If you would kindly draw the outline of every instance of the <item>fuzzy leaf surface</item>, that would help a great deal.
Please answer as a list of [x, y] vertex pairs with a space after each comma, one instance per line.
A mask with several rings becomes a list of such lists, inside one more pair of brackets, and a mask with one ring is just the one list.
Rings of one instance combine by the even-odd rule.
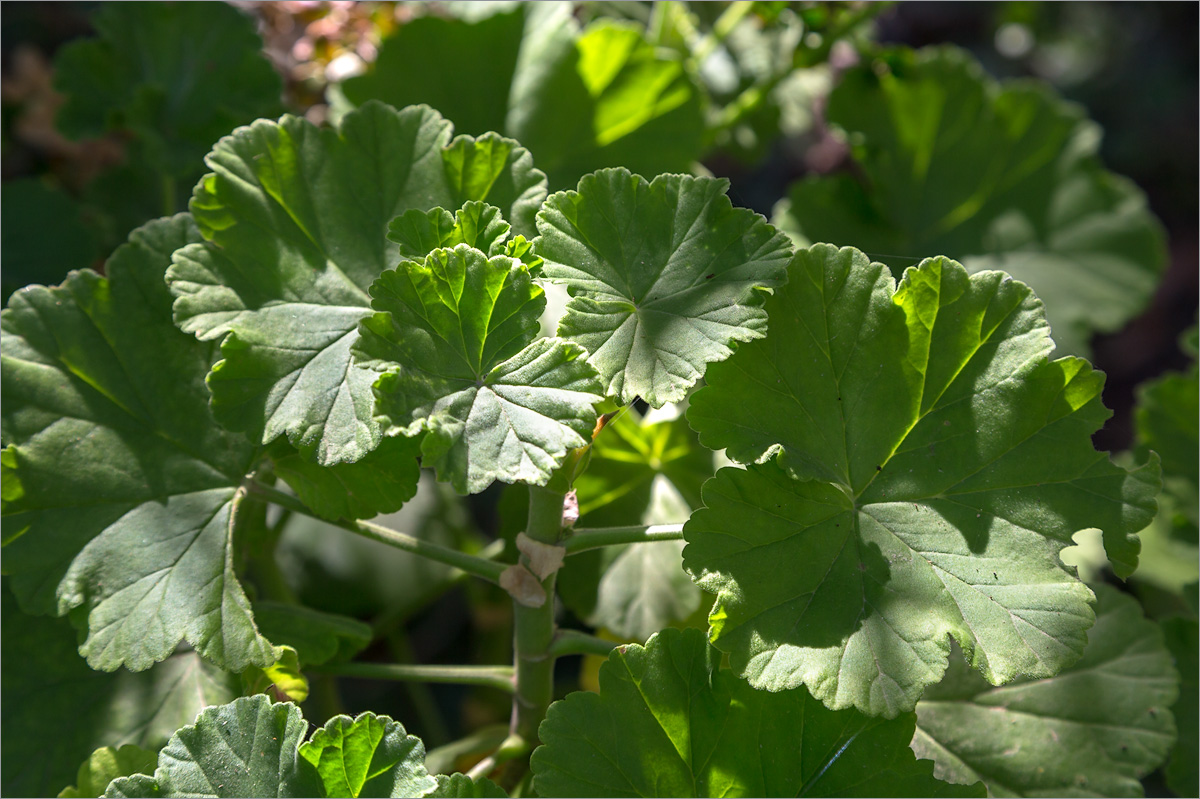
[[157, 753], [128, 743], [118, 749], [111, 747], [102, 747], [93, 752], [78, 770], [75, 784], [65, 789], [58, 794], [59, 799], [76, 799], [80, 797], [97, 797], [102, 796], [109, 783], [116, 778], [142, 773], [153, 770], [157, 762]]
[[382, 372], [375, 386], [379, 412], [388, 435], [414, 436], [426, 430], [421, 447], [424, 464], [435, 466], [439, 479], [451, 482], [459, 493], [478, 493], [496, 480], [544, 484], [570, 449], [584, 446], [597, 418], [592, 406], [602, 398], [595, 374], [578, 345], [556, 339], [533, 340], [546, 297], [520, 262], [502, 255], [491, 258], [465, 245], [435, 251], [421, 264], [408, 262], [382, 275], [371, 288], [374, 314], [363, 321], [355, 352], [359, 363]]
[[727, 358], [737, 343], [762, 337], [766, 331], [765, 294], [755, 289], [782, 285], [791, 251], [787, 239], [750, 210], [733, 208], [726, 194], [727, 180], [663, 174], [649, 182], [621, 167], [585, 176], [576, 190], [552, 194], [538, 215], [538, 253], [544, 260], [543, 275], [566, 284], [571, 297], [557, 334], [581, 344], [600, 373], [606, 394], [628, 404], [639, 396], [653, 407], [681, 400], [711, 362]]
[[1162, 225], [1148, 212], [1143, 194], [1131, 182], [1104, 169], [1097, 156], [1101, 132], [1077, 107], [1063, 102], [1044, 87], [1028, 82], [995, 83], [966, 53], [950, 48], [930, 48], [918, 51], [896, 50], [847, 72], [830, 97], [828, 119], [848, 132], [860, 182], [846, 173], [804, 180], [794, 185], [776, 213], [775, 223], [809, 241], [856, 246], [888, 262], [897, 277], [921, 256], [939, 254], [960, 260], [969, 271], [1002, 270], [1031, 286], [1044, 302], [1060, 351], [1086, 356], [1092, 332], [1115, 332], [1142, 309], [1153, 292], [1166, 260]]
[[444, 799], [479, 799], [507, 797], [503, 789], [491, 780], [485, 777], [474, 779], [464, 774], [458, 773], [450, 775], [437, 774], [437, 788], [427, 796], [431, 799], [439, 798]]
[[258, 631], [233, 565], [235, 514], [243, 498], [239, 485], [258, 455], [243, 437], [230, 434], [213, 422], [202, 383], [212, 347], [178, 332], [170, 322], [170, 297], [161, 278], [173, 251], [199, 238], [188, 216], [181, 215], [142, 227], [107, 263], [108, 278], [77, 271], [58, 288], [31, 287], [14, 295], [2, 316], [3, 434], [9, 445], [3, 452], [4, 565], [23, 608], [35, 613], [68, 614], [89, 632], [80, 650], [93, 668], [141, 670], [168, 657], [183, 639], [212, 661], [233, 671], [272, 663], [273, 647]]
[[918, 757], [933, 760], [937, 777], [956, 783], [985, 782], [991, 796], [1142, 796], [1140, 778], [1162, 763], [1176, 738], [1170, 707], [1179, 691], [1178, 677], [1158, 625], [1144, 618], [1136, 601], [1114, 588], [1096, 584], [1097, 618], [1082, 659], [1055, 677], [1036, 681], [1024, 680], [992, 688], [959, 657], [954, 658], [943, 682], [931, 688], [917, 705], [917, 729], [911, 745]]
[[219, 797], [319, 797], [321, 784], [313, 766], [299, 755], [297, 748], [308, 729], [298, 707], [290, 703], [272, 704], [265, 694], [236, 699], [230, 704], [204, 709], [193, 724], [177, 731], [159, 754], [157, 768], [152, 778], [145, 775], [119, 778], [109, 785], [104, 796]]
[[353, 797], [415, 797], [428, 795], [436, 786], [436, 780], [426, 772], [424, 746], [420, 739], [407, 733], [402, 725], [386, 716], [364, 713], [353, 719], [344, 715], [336, 716], [330, 720], [299, 748], [300, 757], [313, 765], [320, 776], [324, 796]]
[[426, 106], [410, 107], [400, 111], [373, 102], [344, 117], [338, 129], [320, 129], [300, 117], [286, 116], [275, 122], [261, 120], [221, 140], [207, 159], [211, 171], [197, 187], [190, 206], [206, 241], [176, 253], [168, 274], [177, 325], [204, 340], [222, 338], [221, 357], [207, 380], [220, 423], [267, 443], [281, 436], [322, 465], [358, 461], [378, 445], [382, 435], [374, 418], [373, 374], [350, 363], [358, 322], [370, 312], [369, 286], [399, 259], [399, 247], [385, 238], [390, 220], [412, 209], [459, 208], [468, 200], [484, 200], [501, 209], [516, 231], [532, 234], [533, 215], [545, 194], [545, 177], [533, 168], [531, 156], [514, 141], [494, 135], [451, 138], [452, 125]]
[[542, 796], [730, 797], [734, 796], [983, 796], [982, 786], [954, 786], [933, 778], [931, 762], [919, 762], [905, 746], [912, 733], [913, 716], [890, 720], [867, 717], [852, 710], [831, 712], [801, 689], [777, 693], [757, 691], [728, 671], [717, 670], [700, 630], [664, 630], [642, 645], [619, 646], [600, 669], [600, 694], [577, 692], [552, 705], [538, 733], [544, 744], [533, 753], [534, 789]]
[[701, 587], [719, 596], [710, 620], [712, 640], [756, 687], [779, 690], [803, 684], [832, 708], [852, 707], [889, 716], [912, 709], [925, 687], [941, 679], [952, 636], [991, 683], [1054, 675], [1081, 655], [1092, 620], [1092, 594], [1057, 557], [1081, 528], [1100, 528], [1110, 561], [1120, 575], [1137, 567], [1138, 531], [1153, 518], [1159, 482], [1157, 458], [1128, 472], [1094, 449], [1090, 437], [1109, 415], [1099, 399], [1104, 377], [1079, 358], [1046, 359], [1053, 347], [1039, 302], [1026, 286], [995, 272], [970, 275], [958, 264], [938, 257], [909, 270], [897, 288], [888, 269], [852, 249], [819, 245], [797, 255], [788, 285], [768, 301], [771, 334], [710, 369], [707, 387], [693, 396], [687, 417], [703, 443], [749, 465], [746, 470], [723, 469], [704, 488], [705, 505], [685, 526], [685, 566]]

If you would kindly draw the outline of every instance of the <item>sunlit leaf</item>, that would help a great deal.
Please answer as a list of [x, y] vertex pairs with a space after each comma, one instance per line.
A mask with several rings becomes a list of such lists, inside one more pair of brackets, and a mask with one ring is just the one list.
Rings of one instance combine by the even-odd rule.
[[436, 786], [436, 781], [427, 772], [424, 764], [425, 750], [420, 739], [407, 734], [403, 726], [386, 716], [364, 713], [353, 719], [344, 715], [335, 716], [313, 734], [311, 740], [300, 746], [299, 755], [314, 766], [320, 776], [324, 796], [353, 797], [412, 797], [428, 795]]

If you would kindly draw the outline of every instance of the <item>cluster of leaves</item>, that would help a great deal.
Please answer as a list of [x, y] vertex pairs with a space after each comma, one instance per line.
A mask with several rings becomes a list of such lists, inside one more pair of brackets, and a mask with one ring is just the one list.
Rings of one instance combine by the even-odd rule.
[[[842, 78], [828, 111], [849, 137], [857, 171], [799, 183], [772, 225], [726, 198], [727, 181], [680, 174], [699, 153], [754, 115], [713, 123], [702, 66], [747, 24], [787, 41], [788, 15], [746, 5], [699, 36], [675, 4], [660, 4], [646, 28], [599, 18], [582, 28], [561, 4], [522, 4], [449, 18], [428, 14], [401, 28], [371, 74], [345, 82], [339, 124], [325, 129], [293, 115], [239, 127], [213, 146], [187, 212], [138, 228], [105, 266], [15, 293], [3, 315], [3, 533], [6, 581], [24, 613], [5, 603], [5, 644], [37, 649], [38, 658], [5, 661], [6, 733], [20, 725], [26, 746], [4, 751], [5, 791], [63, 786], [85, 751], [73, 795], [504, 796], [482, 773], [430, 776], [422, 742], [386, 715], [335, 716], [307, 740], [299, 707], [309, 690], [304, 671], [353, 659], [375, 635], [362, 621], [287, 602], [270, 578], [279, 527], [268, 523], [267, 501], [370, 535], [357, 520], [395, 511], [416, 495], [422, 466], [463, 495], [506, 482], [505, 514], [521, 514], [524, 488], [572, 480], [583, 528], [683, 523], [682, 538], [572, 553], [561, 573], [563, 603], [603, 634], [623, 641], [599, 668], [597, 693], [576, 693], [551, 705], [530, 762], [533, 791], [545, 795], [984, 795], [1077, 792], [1128, 796], [1170, 754], [1167, 778], [1178, 793], [1195, 786], [1195, 602], [1159, 626], [1126, 593], [1080, 580], [1063, 553], [1080, 529], [1102, 530], [1098, 559], [1138, 586], [1160, 496], [1174, 545], [1196, 547], [1196, 375], [1168, 376], [1142, 392], [1137, 457], [1115, 462], [1090, 444], [1105, 419], [1102, 376], [1080, 357], [1051, 358], [1062, 329], [1073, 353], [1138, 310], [1161, 267], [1161, 236], [1136, 190], [1099, 166], [1093, 125], [1040, 88], [995, 85], [955, 51], [886, 52]], [[231, 123], [225, 112], [191, 117], [149, 88], [131, 92], [128, 59], [93, 42], [110, 125], [137, 131], [161, 167], [189, 169], [188, 131]], [[479, 85], [411, 78], [433, 52], [479, 59]], [[811, 52], [791, 44], [792, 62], [737, 83], [736, 97], [767, 95]], [[71, 738], [55, 739], [45, 702], [86, 709]], [[906, 270], [818, 240], [930, 257]], [[552, 336], [539, 335], [551, 283], [570, 295]], [[77, 660], [70, 630], [26, 614], [67, 616], [79, 632]], [[980, 143], [972, 127], [983, 113], [997, 140]], [[1083, 304], [1062, 296], [1081, 284], [1094, 294]], [[49, 736], [59, 757], [29, 755]], [[55, 691], [28, 691], [61, 673]]]

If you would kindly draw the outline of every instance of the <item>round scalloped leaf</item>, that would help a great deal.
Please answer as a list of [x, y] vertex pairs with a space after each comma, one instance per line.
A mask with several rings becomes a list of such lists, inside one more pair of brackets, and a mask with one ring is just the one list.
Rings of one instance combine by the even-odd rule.
[[1159, 482], [1157, 458], [1128, 472], [1094, 449], [1090, 437], [1109, 415], [1100, 400], [1103, 377], [1080, 359], [1047, 360], [1052, 345], [1039, 302], [1027, 287], [996, 272], [969, 276], [960, 265], [942, 258], [926, 260], [896, 287], [887, 268], [852, 249], [819, 245], [797, 255], [789, 283], [767, 302], [771, 334], [710, 369], [707, 386], [693, 396], [687, 417], [704, 444], [750, 466], [746, 470], [724, 469], [704, 487], [705, 505], [685, 525], [685, 565], [701, 587], [719, 595], [710, 619], [712, 642], [730, 654], [732, 666], [758, 687], [776, 690], [805, 685], [828, 706], [888, 715], [912, 709], [923, 689], [941, 679], [952, 637], [961, 644], [971, 663], [996, 685], [1022, 676], [1049, 677], [1080, 657], [1092, 620], [1091, 593], [1057, 557], [1081, 528], [1100, 528], [1113, 569], [1126, 576], [1137, 566], [1137, 532], [1153, 518]]
[[389, 435], [414, 436], [426, 430], [421, 447], [424, 465], [436, 467], [439, 479], [451, 482], [459, 493], [478, 493], [496, 480], [544, 485], [569, 450], [586, 445], [596, 419], [593, 405], [602, 399], [594, 371], [577, 345], [555, 339], [533, 340], [546, 297], [520, 262], [502, 255], [491, 258], [465, 245], [434, 251], [422, 264], [407, 262], [385, 274], [370, 288], [376, 313], [363, 321], [355, 354], [359, 364], [384, 372], [376, 383], [379, 413]]
[[762, 337], [766, 332], [765, 293], [755, 289], [782, 285], [791, 251], [786, 238], [749, 209], [733, 208], [726, 194], [727, 180], [679, 175], [660, 175], [650, 182], [619, 167], [584, 176], [576, 190], [551, 195], [536, 218], [541, 238], [535, 250], [544, 260], [543, 275], [566, 284], [572, 297], [557, 333], [584, 346], [601, 376], [607, 394], [627, 404], [639, 396], [653, 407], [682, 399], [710, 363], [728, 357], [736, 343]]
[[136, 745], [128, 744], [116, 749], [107, 746], [97, 749], [80, 766], [74, 784], [62, 790], [58, 795], [58, 799], [76, 799], [80, 797], [100, 797], [111, 781], [123, 776], [129, 776], [153, 770], [157, 762], [157, 752], [144, 749]]
[[830, 711], [801, 690], [774, 693], [757, 691], [727, 671], [714, 668], [715, 659], [699, 630], [663, 630], [645, 644], [618, 647], [600, 669], [600, 694], [577, 692], [552, 705], [538, 732], [544, 744], [532, 754], [533, 789], [543, 796], [729, 797], [738, 796], [984, 796], [981, 784], [969, 787], [943, 783], [932, 776], [932, 763], [917, 760], [907, 746], [915, 723], [911, 715], [892, 720], [870, 718], [852, 710]]
[[451, 248], [463, 243], [491, 255], [503, 254], [510, 226], [503, 218], [499, 209], [485, 203], [474, 201], [465, 204], [453, 214], [441, 207], [426, 211], [411, 209], [389, 223], [388, 239], [399, 245], [399, 255], [406, 260], [422, 261], [437, 248]]
[[221, 355], [208, 380], [218, 421], [267, 444], [281, 435], [323, 465], [359, 460], [378, 445], [382, 434], [373, 418], [372, 374], [351, 364], [350, 352], [359, 320], [370, 313], [369, 285], [399, 260], [399, 246], [385, 238], [389, 222], [409, 209], [459, 208], [468, 200], [485, 200], [501, 209], [516, 231], [532, 234], [532, 217], [545, 194], [545, 176], [533, 168], [529, 153], [512, 140], [493, 135], [451, 138], [452, 125], [423, 105], [398, 111], [375, 102], [345, 116], [338, 129], [320, 129], [304, 119], [285, 115], [278, 123], [261, 120], [221, 140], [206, 161], [212, 170], [197, 187], [190, 207], [207, 242], [176, 252], [167, 279], [175, 296], [175, 323], [204, 340], [223, 337]]
[[917, 729], [911, 745], [918, 757], [934, 760], [937, 777], [956, 783], [985, 782], [991, 796], [1140, 796], [1143, 790], [1139, 779], [1162, 763], [1176, 738], [1170, 707], [1179, 691], [1179, 680], [1158, 625], [1144, 618], [1136, 601], [1111, 586], [1096, 585], [1097, 617], [1082, 659], [1055, 677], [992, 688], [959, 657], [953, 658], [943, 683], [931, 688], [917, 705]]
[[193, 724], [176, 731], [158, 757], [158, 765], [153, 778], [143, 775], [119, 778], [109, 785], [104, 796], [173, 797], [300, 797], [321, 795], [321, 782], [313, 766], [299, 755], [297, 748], [307, 731], [307, 724], [296, 706], [290, 703], [272, 704], [265, 695], [238, 698], [230, 704], [205, 708]]
[[234, 671], [274, 662], [273, 646], [256, 630], [248, 601], [233, 570], [235, 517], [245, 493], [239, 486], [258, 455], [243, 437], [229, 434], [212, 421], [202, 381], [213, 348], [175, 330], [170, 320], [170, 297], [161, 278], [173, 250], [199, 238], [189, 217], [181, 215], [141, 227], [107, 263], [107, 279], [90, 272], [74, 272], [60, 288], [31, 287], [15, 294], [3, 314], [3, 440], [13, 443], [3, 452], [4, 563], [17, 596], [29, 611], [85, 618], [89, 634], [79, 650], [93, 668], [141, 670], [168, 657], [184, 639], [213, 662]]
[[1101, 134], [1078, 107], [1063, 102], [1044, 87], [1030, 82], [995, 83], [965, 52], [949, 48], [930, 48], [918, 51], [894, 50], [847, 72], [829, 98], [828, 120], [848, 132], [856, 171], [806, 179], [794, 185], [775, 213], [775, 222], [804, 241], [856, 246], [888, 263], [896, 276], [926, 253], [959, 259], [969, 271], [1002, 270], [1029, 284], [1044, 301], [1060, 352], [1086, 355], [1092, 332], [1115, 332], [1144, 307], [1165, 265], [1165, 243], [1160, 223], [1148, 212], [1144, 196], [1132, 183], [1104, 169], [1097, 156]]
[[299, 747], [299, 755], [316, 769], [320, 777], [324, 796], [351, 797], [416, 797], [430, 795], [438, 783], [425, 771], [425, 747], [420, 739], [407, 733], [402, 725], [386, 716], [378, 716], [373, 713], [363, 713], [353, 719], [345, 715], [336, 716], [315, 732], [310, 740]]

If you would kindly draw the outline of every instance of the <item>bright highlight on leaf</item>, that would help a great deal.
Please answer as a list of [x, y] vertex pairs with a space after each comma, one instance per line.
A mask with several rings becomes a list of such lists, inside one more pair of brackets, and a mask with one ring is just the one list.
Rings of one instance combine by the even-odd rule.
[[1099, 401], [1103, 378], [1081, 359], [1047, 360], [1052, 347], [1040, 304], [1027, 287], [996, 272], [969, 276], [961, 266], [945, 259], [927, 259], [896, 287], [887, 269], [855, 250], [819, 245], [797, 255], [788, 285], [769, 300], [770, 335], [709, 370], [708, 386], [693, 397], [688, 418], [708, 447], [723, 448], [749, 468], [723, 470], [704, 487], [705, 504], [685, 526], [685, 565], [701, 587], [719, 595], [710, 619], [712, 642], [729, 653], [734, 669], [762, 689], [781, 690], [805, 684], [823, 703], [889, 716], [912, 709], [924, 688], [940, 680], [953, 636], [974, 666], [996, 685], [1022, 676], [1051, 677], [1081, 655], [1092, 620], [1091, 593], [1057, 557], [1077, 530], [1097, 527], [1117, 574], [1128, 575], [1137, 565], [1137, 532], [1153, 518], [1159, 481], [1157, 458], [1128, 473], [1092, 448], [1090, 437], [1109, 414]]
[[533, 340], [545, 298], [520, 262], [505, 256], [492, 257], [464, 244], [434, 251], [422, 264], [407, 262], [381, 276], [371, 289], [375, 314], [363, 321], [355, 353], [359, 363], [383, 372], [376, 384], [379, 412], [389, 435], [415, 436], [426, 430], [421, 446], [424, 464], [435, 466], [439, 479], [451, 482], [459, 493], [478, 493], [496, 480], [544, 485], [569, 450], [585, 445], [595, 423], [594, 404], [603, 398], [594, 371], [577, 345], [556, 339]]
[[274, 662], [273, 646], [257, 632], [246, 597], [234, 572], [234, 520], [245, 494], [238, 488], [257, 456], [243, 437], [228, 434], [211, 420], [202, 379], [213, 348], [178, 332], [170, 322], [170, 297], [161, 279], [171, 252], [199, 238], [189, 218], [183, 215], [143, 226], [107, 263], [107, 279], [90, 272], [75, 273], [59, 288], [32, 287], [14, 295], [3, 315], [2, 374], [4, 450], [4, 562], [14, 590], [28, 611], [61, 615], [78, 608], [72, 619], [86, 620], [88, 635], [80, 650], [93, 668], [142, 670], [168, 657], [184, 639], [211, 661], [233, 671]]
[[399, 247], [385, 238], [389, 222], [408, 211], [461, 207], [465, 202], [486, 200], [501, 210], [517, 231], [532, 235], [532, 216], [545, 194], [545, 177], [533, 167], [530, 155], [514, 141], [494, 135], [451, 138], [451, 125], [426, 106], [398, 111], [373, 102], [346, 116], [338, 129], [320, 129], [300, 117], [284, 116], [278, 123], [261, 120], [221, 140], [207, 159], [212, 172], [197, 187], [190, 207], [207, 242], [176, 252], [168, 274], [177, 325], [204, 340], [222, 339], [221, 361], [214, 365], [208, 381], [217, 418], [231, 429], [243, 431], [265, 444], [283, 435], [304, 454], [324, 465], [357, 461], [380, 444], [381, 432], [373, 418], [372, 373], [351, 364], [350, 351], [359, 321], [370, 312], [370, 283], [399, 260]]
[[1053, 678], [992, 688], [956, 656], [943, 682], [931, 688], [917, 705], [917, 728], [912, 746], [918, 757], [934, 760], [937, 777], [962, 784], [983, 780], [992, 796], [1046, 796], [1055, 795], [1136, 796], [1143, 792], [1139, 779], [1163, 762], [1176, 736], [1170, 708], [1178, 691], [1178, 678], [1158, 625], [1144, 618], [1135, 600], [1111, 587], [1097, 584], [1097, 618], [1082, 659]]
[[913, 733], [913, 716], [890, 720], [866, 717], [852, 710], [829, 711], [802, 689], [778, 693], [757, 691], [727, 671], [720, 669], [700, 630], [671, 630], [658, 633], [643, 646], [618, 647], [600, 669], [600, 694], [577, 692], [552, 706], [538, 733], [544, 744], [533, 753], [534, 790], [543, 796], [729, 797], [746, 796], [984, 796], [982, 786], [953, 786], [932, 777], [933, 763], [918, 760], [904, 746]]
[[416, 797], [430, 795], [438, 783], [425, 771], [425, 747], [419, 738], [407, 734], [403, 726], [386, 716], [364, 713], [355, 718], [340, 715], [331, 719], [298, 749], [300, 756], [315, 767], [320, 776], [324, 796], [351, 797]]
[[544, 276], [565, 283], [572, 297], [557, 333], [584, 346], [609, 395], [628, 405], [639, 396], [653, 407], [682, 399], [710, 363], [728, 357], [736, 343], [762, 337], [766, 331], [765, 293], [755, 289], [783, 284], [791, 251], [787, 239], [750, 210], [733, 208], [726, 194], [727, 180], [662, 174], [650, 182], [619, 167], [583, 177], [577, 190], [552, 194], [538, 214], [539, 254], [544, 260]]

